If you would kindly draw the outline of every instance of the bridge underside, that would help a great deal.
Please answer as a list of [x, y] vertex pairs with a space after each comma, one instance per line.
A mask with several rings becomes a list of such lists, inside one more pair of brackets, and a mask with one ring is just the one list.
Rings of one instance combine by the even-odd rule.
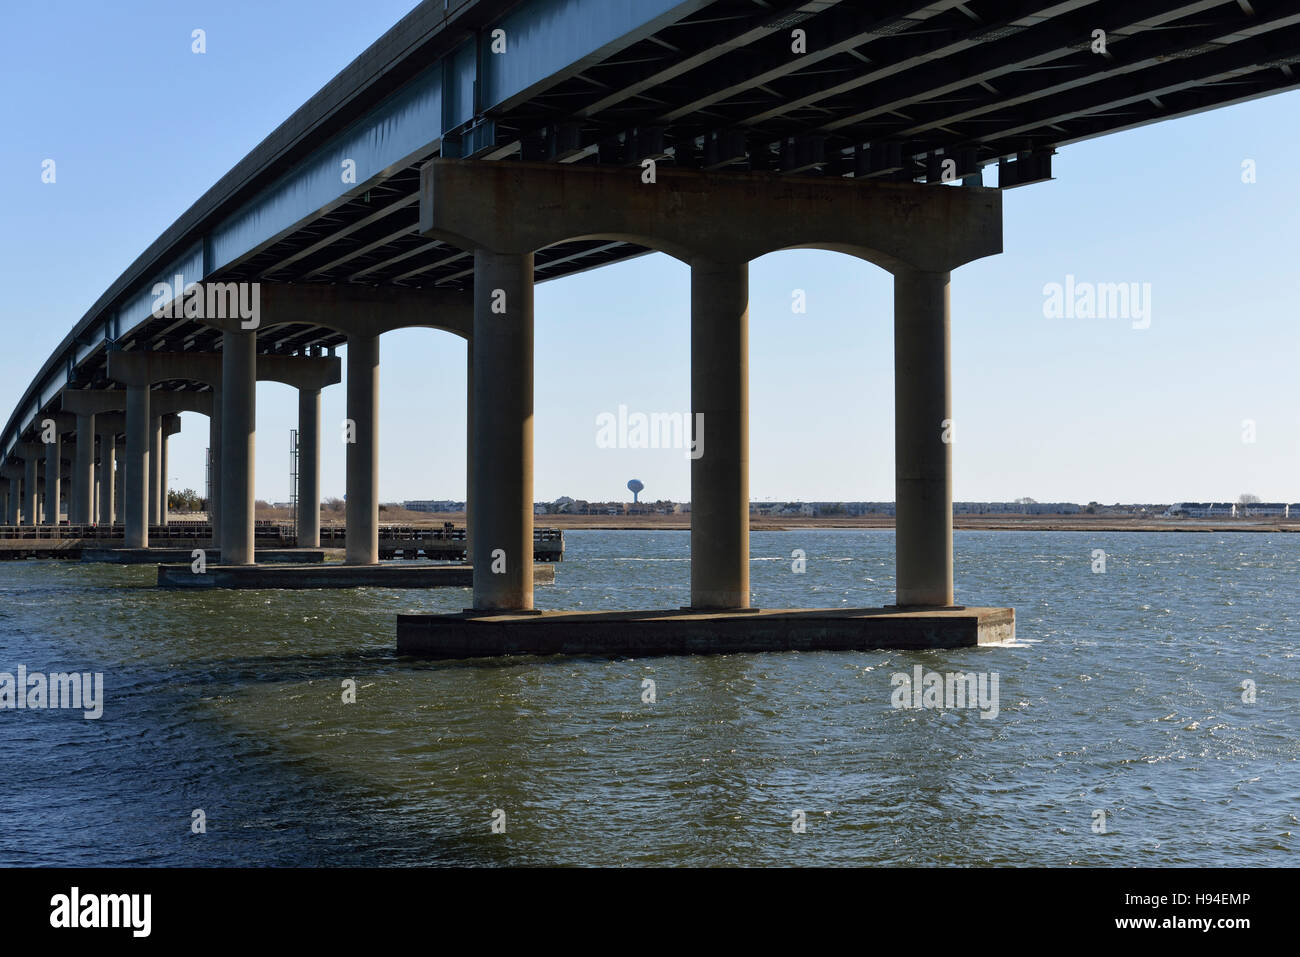
[[[984, 166], [999, 165], [997, 186], [1019, 186], [1051, 176], [1051, 153], [1066, 144], [1300, 87], [1300, 3], [1253, 0], [1099, 2], [1095, 0], [852, 3], [829, 0], [783, 4], [744, 0], [685, 3], [690, 13], [565, 70], [435, 143], [425, 156], [364, 183], [364, 188], [204, 278], [215, 280], [472, 288], [474, 266], [471, 252], [419, 234], [419, 168], [430, 156], [634, 167], [649, 158], [668, 168], [747, 171], [921, 182], [979, 177]], [[536, 252], [535, 279], [544, 281], [646, 253], [646, 248], [620, 240], [567, 241]], [[185, 320], [150, 320], [117, 341], [120, 349], [219, 350], [220, 331]], [[294, 354], [340, 346], [347, 338], [335, 331], [300, 322], [258, 337], [260, 353]], [[102, 353], [78, 364], [71, 384], [77, 389], [109, 386]], [[486, 24], [513, 4], [483, 0], [479, 20]], [[403, 64], [398, 77], [412, 73], [419, 64]]]

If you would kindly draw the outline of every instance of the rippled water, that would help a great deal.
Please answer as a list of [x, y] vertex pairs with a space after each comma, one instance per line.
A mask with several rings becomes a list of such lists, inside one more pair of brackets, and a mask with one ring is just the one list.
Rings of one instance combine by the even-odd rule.
[[[489, 864], [1019, 864], [1154, 865], [1295, 863], [1300, 809], [1300, 627], [1300, 535], [1107, 533], [957, 532], [958, 601], [1017, 607], [1016, 645], [952, 651], [743, 655], [615, 661], [566, 658], [418, 664], [392, 656], [396, 612], [464, 608], [468, 591], [157, 592], [152, 569], [45, 562], [0, 563], [0, 671], [104, 671], [107, 697], [103, 719], [84, 721], [79, 712], [0, 710], [0, 864], [342, 865]], [[873, 606], [892, 601], [892, 531], [754, 532], [754, 603], [767, 607]], [[538, 606], [592, 608], [677, 607], [688, 602], [687, 532], [570, 532], [555, 586], [538, 586]], [[894, 710], [890, 676], [919, 664], [930, 671], [998, 672], [1001, 713], [989, 720], [970, 710]], [[356, 679], [357, 703], [341, 703], [343, 680]], [[193, 810], [206, 812], [207, 833], [191, 834]], [[792, 550], [806, 551], [807, 573], [792, 573]], [[642, 703], [642, 679], [655, 681], [657, 702]], [[1107, 551], [1106, 573], [1092, 573], [1095, 548]], [[505, 811], [506, 833], [492, 834], [493, 810]], [[793, 810], [806, 812], [806, 833], [792, 831]], [[1242, 702], [1244, 680], [1257, 686], [1255, 703]]]

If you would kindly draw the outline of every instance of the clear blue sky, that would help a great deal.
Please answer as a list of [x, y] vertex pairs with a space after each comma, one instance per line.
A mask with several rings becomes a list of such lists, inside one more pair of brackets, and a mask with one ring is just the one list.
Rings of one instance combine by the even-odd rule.
[[[1055, 158], [1055, 181], [1005, 193], [1005, 253], [956, 270], [952, 284], [956, 499], [1119, 501], [1224, 500], [1250, 491], [1270, 500], [1300, 501], [1300, 378], [1297, 374], [1296, 238], [1300, 214], [1294, 158], [1300, 154], [1300, 92], [1065, 147]], [[0, 412], [8, 414], [52, 349], [127, 265], [213, 183], [414, 4], [412, 0], [134, 1], [112, 4], [56, 1], [7, 7], [0, 56], [7, 95], [0, 101], [1, 279], [6, 349], [0, 350]], [[753, 499], [886, 500], [893, 499], [891, 282], [888, 273], [830, 252], [791, 251], [766, 257], [751, 267], [751, 492]], [[689, 499], [689, 464], [679, 451], [597, 448], [595, 418], [604, 412], [688, 410], [688, 268], [660, 254], [538, 286], [536, 301], [536, 498], [626, 499], [626, 480], [642, 478], [649, 498]], [[450, 335], [404, 330], [382, 339], [381, 494], [385, 500], [464, 497], [464, 345]], [[1043, 286], [1069, 274], [1079, 281], [1151, 283], [1151, 328], [1136, 331], [1126, 319], [1043, 318]], [[258, 386], [257, 496], [288, 499], [288, 435], [297, 407], [287, 386]], [[207, 419], [189, 414], [171, 445], [171, 485], [202, 488]], [[344, 456], [337, 426], [345, 416], [343, 385], [324, 393], [323, 495], [344, 491]], [[192, 29], [207, 30], [207, 54], [190, 53]], [[807, 291], [807, 314], [791, 312], [794, 289]], [[41, 162], [57, 162], [57, 183], [41, 183]], [[1244, 158], [1257, 162], [1257, 183], [1240, 180]], [[1256, 442], [1241, 441], [1245, 419], [1255, 422]]]

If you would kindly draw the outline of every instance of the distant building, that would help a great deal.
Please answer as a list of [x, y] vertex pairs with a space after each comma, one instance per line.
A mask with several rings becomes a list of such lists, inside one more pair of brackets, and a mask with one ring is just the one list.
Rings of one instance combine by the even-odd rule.
[[1243, 506], [1242, 511], [1245, 516], [1265, 516], [1290, 517], [1290, 506], [1284, 503], [1251, 503]]
[[1082, 511], [1082, 507], [1075, 503], [1003, 502], [954, 502], [953, 508], [954, 514], [971, 515], [1066, 515], [1077, 514]]
[[1181, 502], [1172, 505], [1163, 513], [1163, 517], [1187, 517], [1200, 518], [1217, 517], [1222, 518], [1237, 517], [1237, 505], [1232, 503]]
[[416, 500], [412, 501], [405, 501], [401, 504], [406, 510], [418, 512], [435, 513], [460, 512], [465, 511], [465, 503], [448, 500]]
[[895, 502], [850, 502], [845, 504], [845, 509], [848, 514], [857, 516], [868, 515], [879, 515], [894, 516], [896, 512]]

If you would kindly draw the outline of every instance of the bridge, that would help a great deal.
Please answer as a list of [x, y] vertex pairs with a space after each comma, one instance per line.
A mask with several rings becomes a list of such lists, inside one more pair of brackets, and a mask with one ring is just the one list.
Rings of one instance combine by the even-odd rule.
[[254, 564], [255, 381], [285, 381], [299, 390], [299, 545], [319, 546], [319, 393], [343, 378], [337, 348], [345, 348], [347, 415], [356, 432], [346, 454], [346, 562], [365, 567], [378, 562], [378, 337], [393, 329], [423, 325], [467, 340], [467, 483], [475, 611], [508, 615], [533, 610], [532, 519], [533, 284], [659, 250], [691, 266], [691, 409], [707, 423], [707, 451], [691, 463], [691, 610], [735, 615], [749, 608], [747, 263], [771, 250], [808, 247], [840, 251], [894, 274], [898, 606], [940, 612], [953, 606], [951, 452], [943, 424], [951, 419], [949, 282], [958, 266], [1002, 251], [1001, 191], [1050, 180], [1055, 151], [1082, 140], [1295, 89], [1300, 83], [1300, 2], [1275, 0], [965, 0], [854, 2], [840, 0], [425, 0], [272, 133], [133, 261], [46, 358], [0, 433], [0, 486], [8, 525], [58, 524], [64, 498], [71, 524], [122, 523], [127, 546], [148, 548], [151, 528], [164, 522], [166, 437], [181, 410], [210, 416], [213, 538], [225, 564]]

